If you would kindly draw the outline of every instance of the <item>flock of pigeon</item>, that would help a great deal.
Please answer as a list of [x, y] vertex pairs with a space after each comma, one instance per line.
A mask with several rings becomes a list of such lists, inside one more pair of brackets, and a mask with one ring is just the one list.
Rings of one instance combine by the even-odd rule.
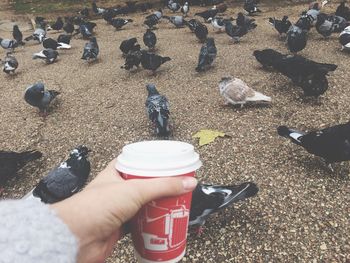
[[[261, 11], [256, 0], [246, 0], [243, 7], [247, 14], [239, 12], [237, 18], [223, 17], [228, 5], [219, 0], [194, 1], [195, 4], [215, 6], [193, 16], [202, 18], [202, 22], [195, 18], [187, 19], [190, 12], [190, 6], [188, 2], [183, 3], [172, 0], [168, 0], [164, 4], [172, 13], [181, 12], [182, 15], [165, 16], [162, 8], [145, 17], [144, 24], [148, 28], [142, 37], [146, 48], [142, 49], [136, 38], [125, 39], [119, 46], [126, 63], [120, 67], [126, 70], [141, 67], [155, 74], [161, 65], [171, 60], [171, 58], [156, 54], [156, 26], [162, 19], [171, 22], [176, 28], [188, 27], [202, 43], [199, 53], [198, 63], [194, 70], [202, 74], [211, 68], [217, 54], [217, 49], [214, 38], [208, 37], [208, 29], [206, 24], [210, 24], [215, 30], [225, 32], [234, 44], [239, 44], [240, 39], [258, 26], [250, 16], [258, 15]], [[350, 27], [348, 21], [350, 17], [350, 9], [342, 2], [333, 15], [322, 13], [321, 9], [327, 2], [320, 4], [316, 2], [310, 4], [309, 9], [302, 13], [296, 23], [292, 24], [285, 15], [281, 20], [270, 17], [268, 21], [282, 38], [285, 33], [286, 46], [293, 55], [283, 54], [273, 49], [255, 50], [253, 54], [257, 60], [265, 68], [270, 68], [286, 76], [297, 86], [301, 87], [305, 96], [317, 98], [328, 90], [327, 74], [337, 69], [337, 65], [317, 62], [296, 54], [306, 46], [308, 32], [313, 27], [325, 38], [336, 32], [340, 33], [339, 40], [343, 50], [350, 49]], [[13, 52], [19, 45], [24, 46], [26, 41], [36, 41], [43, 46], [43, 50], [33, 55], [33, 59], [41, 59], [50, 64], [55, 62], [60, 52], [71, 47], [72, 37], [79, 34], [88, 41], [83, 48], [82, 59], [90, 63], [97, 60], [99, 56], [98, 40], [94, 35], [95, 23], [88, 20], [91, 15], [101, 17], [110, 25], [119, 30], [134, 20], [116, 17], [140, 10], [144, 12], [152, 8], [152, 4], [131, 2], [115, 8], [101, 8], [93, 1], [92, 9], [84, 8], [77, 16], [62, 18], [58, 17], [56, 22], [49, 26], [44, 17], [35, 17], [36, 27], [32, 35], [24, 38], [17, 25], [13, 29], [13, 39], [0, 39], [1, 47], [9, 51], [3, 61], [3, 71], [7, 74], [14, 74], [19, 64]], [[25, 198], [37, 198], [46, 203], [54, 203], [69, 197], [82, 189], [87, 181], [90, 173], [90, 164], [88, 160], [89, 149], [85, 146], [79, 146], [72, 150], [68, 159], [53, 169]], [[333, 171], [331, 163], [350, 160], [350, 123], [307, 133], [291, 129], [285, 126], [278, 127], [277, 132], [280, 136], [287, 137], [294, 143], [305, 148], [308, 152], [324, 159]], [[199, 184], [194, 191], [190, 219], [190, 225], [202, 226], [209, 215], [233, 203], [256, 195], [259, 189], [254, 183], [249, 182], [236, 186], [218, 186]], [[148, 95], [145, 103], [148, 117], [154, 126], [155, 134], [161, 138], [168, 139], [172, 133], [170, 122], [170, 112], [168, 99], [159, 93], [154, 84], [146, 84]], [[224, 76], [219, 84], [219, 92], [224, 97], [225, 103], [242, 106], [247, 103], [270, 103], [271, 98], [249, 87], [243, 80], [230, 76]], [[40, 158], [42, 154], [36, 150], [21, 153], [0, 151], [0, 188], [29, 162]], [[60, 92], [46, 89], [43, 83], [39, 82], [28, 87], [25, 91], [24, 99], [30, 105], [38, 108], [41, 115], [46, 116], [51, 102]], [[56, 40], [47, 36], [48, 30], [65, 31]]]

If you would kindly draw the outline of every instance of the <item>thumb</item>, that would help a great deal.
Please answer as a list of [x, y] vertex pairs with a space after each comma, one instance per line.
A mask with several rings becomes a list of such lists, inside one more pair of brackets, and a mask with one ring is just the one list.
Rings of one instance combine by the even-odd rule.
[[185, 176], [181, 177], [169, 177], [165, 178], [143, 179], [136, 179], [127, 181], [131, 186], [137, 194], [137, 200], [141, 206], [145, 205], [151, 201], [165, 197], [181, 195], [191, 191], [195, 188], [198, 182], [194, 177]]

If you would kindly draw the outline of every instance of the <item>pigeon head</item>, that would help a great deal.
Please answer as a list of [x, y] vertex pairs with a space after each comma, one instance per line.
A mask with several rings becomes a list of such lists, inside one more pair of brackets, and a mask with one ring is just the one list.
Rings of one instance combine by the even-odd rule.
[[224, 88], [225, 88], [228, 83], [232, 81], [233, 77], [232, 76], [228, 76], [226, 77], [222, 77], [222, 78], [219, 83], [219, 88], [221, 92]]
[[279, 126], [277, 129], [278, 136], [279, 135], [283, 137], [288, 135], [289, 133], [289, 129], [285, 126]]
[[71, 151], [70, 156], [71, 157], [77, 157], [75, 158], [83, 157], [87, 157], [87, 156], [90, 151], [86, 146], [81, 145], [77, 147]]
[[13, 31], [16, 31], [14, 30], [18, 31], [19, 30], [18, 25], [14, 25], [13, 27]]
[[36, 93], [44, 93], [44, 84], [42, 82], [38, 82], [36, 83], [31, 86], [30, 87], [31, 90]]
[[159, 93], [157, 90], [155, 85], [153, 84], [147, 84], [146, 86], [148, 93], [149, 96], [154, 95], [160, 94]]
[[211, 46], [215, 46], [215, 43], [214, 38], [207, 38], [207, 45]]

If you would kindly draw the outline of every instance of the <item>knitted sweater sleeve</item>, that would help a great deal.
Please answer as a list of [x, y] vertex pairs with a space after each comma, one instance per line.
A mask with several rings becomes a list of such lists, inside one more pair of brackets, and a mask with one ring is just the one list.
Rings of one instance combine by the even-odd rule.
[[17, 263], [21, 262], [30, 263], [75, 263], [78, 251], [78, 242], [69, 229], [50, 207], [37, 200], [8, 200], [0, 202], [0, 263]]

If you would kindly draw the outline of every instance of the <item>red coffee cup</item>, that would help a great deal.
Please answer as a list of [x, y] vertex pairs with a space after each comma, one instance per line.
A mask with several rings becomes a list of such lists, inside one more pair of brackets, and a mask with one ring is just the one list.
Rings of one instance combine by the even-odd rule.
[[[192, 192], [176, 197], [171, 197], [153, 201], [144, 206], [131, 221], [131, 231], [135, 254], [139, 262], [144, 263], [174, 263], [180, 261], [185, 254], [189, 216], [191, 204]], [[132, 179], [145, 179], [161, 177], [184, 176], [195, 176], [195, 172], [201, 165], [198, 154], [194, 151], [194, 147], [187, 143], [176, 141], [145, 141], [127, 145], [123, 148], [122, 152], [117, 159], [116, 168], [123, 178], [127, 180]]]

